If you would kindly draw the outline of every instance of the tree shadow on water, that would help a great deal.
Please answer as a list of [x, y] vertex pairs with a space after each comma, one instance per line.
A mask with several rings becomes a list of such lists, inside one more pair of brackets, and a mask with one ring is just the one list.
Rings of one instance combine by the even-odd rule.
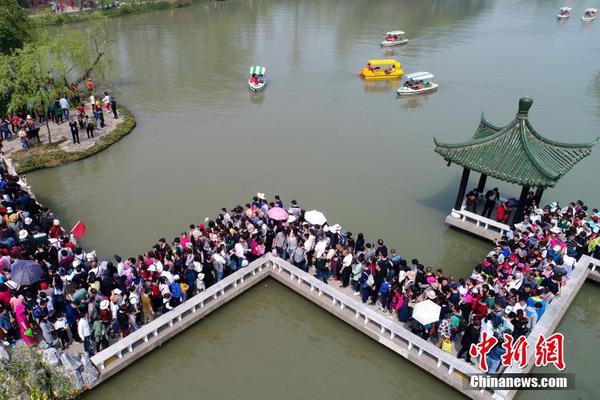
[[[430, 196], [417, 198], [416, 199], [419, 203], [439, 212], [449, 213], [453, 207], [456, 197], [460, 182], [459, 177], [455, 177], [446, 181], [446, 185], [437, 187], [437, 188], [430, 192]], [[471, 187], [467, 185], [467, 191], [471, 189]]]

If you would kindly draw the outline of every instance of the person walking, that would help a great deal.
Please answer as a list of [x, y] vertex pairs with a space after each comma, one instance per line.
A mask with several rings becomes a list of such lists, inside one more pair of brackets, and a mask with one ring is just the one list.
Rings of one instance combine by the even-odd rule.
[[73, 142], [73, 144], [80, 144], [79, 133], [77, 122], [76, 123], [72, 117], [69, 123], [69, 124], [69, 125], [72, 136]]

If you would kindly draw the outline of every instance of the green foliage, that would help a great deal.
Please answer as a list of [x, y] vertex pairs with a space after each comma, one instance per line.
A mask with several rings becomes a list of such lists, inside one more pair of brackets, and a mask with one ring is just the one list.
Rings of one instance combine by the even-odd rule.
[[27, 151], [17, 151], [10, 156], [14, 163], [18, 174], [24, 173], [44, 168], [49, 168], [61, 165], [88, 157], [97, 153], [105, 149], [130, 133], [136, 125], [135, 117], [123, 106], [119, 106], [119, 118], [123, 120], [117, 125], [113, 131], [101, 137], [95, 145], [82, 151], [68, 152], [59, 148], [60, 142], [56, 142], [51, 144], [37, 144]]
[[26, 109], [32, 111], [39, 107], [47, 108], [53, 98], [70, 94], [70, 85], [74, 83], [76, 87], [89, 76], [96, 81], [105, 83], [110, 78], [111, 60], [104, 53], [107, 44], [105, 39], [103, 19], [98, 19], [87, 24], [79, 31], [67, 31], [59, 37], [51, 36], [41, 32], [36, 35], [36, 40], [15, 51], [11, 55], [0, 56], [0, 114]]
[[45, 362], [41, 351], [36, 347], [20, 346], [12, 351], [11, 361], [0, 361], [0, 399], [19, 399], [23, 398], [36, 399], [69, 399], [75, 397], [75, 388], [68, 376], [58, 369]]
[[117, 8], [92, 10], [85, 10], [79, 13], [59, 14], [51, 12], [46, 12], [39, 14], [33, 19], [34, 23], [38, 27], [71, 23], [75, 23], [93, 20], [103, 16], [110, 17], [141, 13], [156, 10], [166, 9], [189, 6], [194, 1], [186, 0], [162, 0], [162, 1], [139, 3], [131, 2], [126, 2]]
[[20, 48], [29, 40], [30, 36], [31, 25], [30, 20], [25, 11], [15, 0], [0, 0], [0, 54], [9, 54], [14, 50]]

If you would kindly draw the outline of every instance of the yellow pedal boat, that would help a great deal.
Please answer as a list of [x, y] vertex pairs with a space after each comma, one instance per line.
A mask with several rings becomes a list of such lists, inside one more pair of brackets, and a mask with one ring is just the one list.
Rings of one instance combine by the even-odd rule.
[[370, 80], [375, 79], [379, 79], [402, 78], [403, 72], [402, 65], [397, 61], [393, 59], [377, 59], [373, 60], [369, 60], [365, 67], [361, 71], [359, 75], [365, 79]]

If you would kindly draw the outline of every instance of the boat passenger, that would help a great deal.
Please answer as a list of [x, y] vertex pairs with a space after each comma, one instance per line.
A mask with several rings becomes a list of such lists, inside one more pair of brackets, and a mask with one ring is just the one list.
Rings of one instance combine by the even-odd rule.
[[394, 72], [395, 71], [395, 67], [396, 66], [392, 65], [386, 69], [385, 70], [384, 72], [387, 74], [390, 74]]

